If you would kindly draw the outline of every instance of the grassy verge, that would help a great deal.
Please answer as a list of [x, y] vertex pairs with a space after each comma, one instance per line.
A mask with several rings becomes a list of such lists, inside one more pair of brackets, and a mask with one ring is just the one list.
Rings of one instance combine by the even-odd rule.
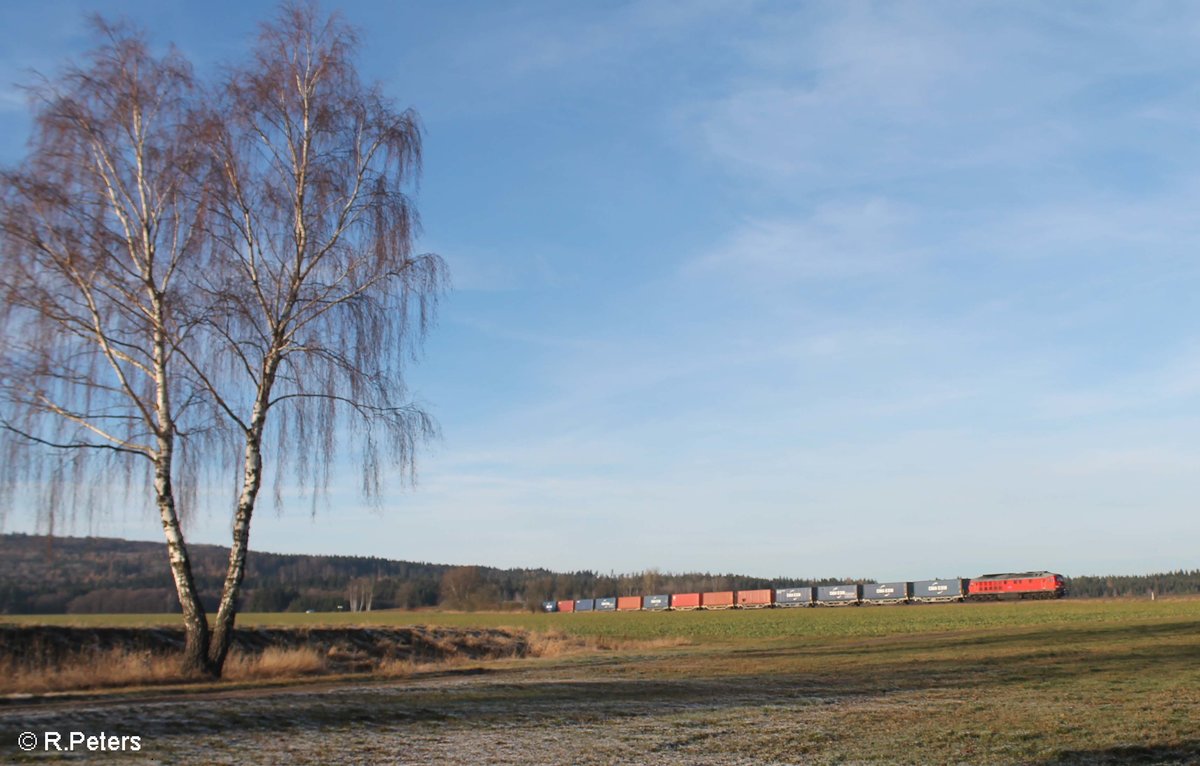
[[[0, 662], [0, 694], [30, 694], [110, 688], [125, 688], [183, 683], [178, 657], [123, 649], [111, 649], [103, 652], [81, 651], [65, 660], [53, 663], [23, 661], [19, 658], [7, 658]], [[227, 661], [223, 681], [235, 683], [267, 679], [295, 678], [320, 674], [327, 670], [327, 660], [322, 654], [310, 648], [270, 648], [255, 654], [232, 652]], [[392, 667], [388, 666], [380, 670], [391, 673]]]
[[[318, 676], [393, 678], [423, 672], [440, 671], [491, 660], [535, 657], [554, 658], [604, 651], [611, 652], [631, 649], [656, 650], [688, 643], [683, 639], [618, 640], [574, 635], [559, 630], [530, 632], [507, 629], [377, 626], [373, 628], [281, 627], [240, 630], [227, 660], [220, 683], [235, 685], [264, 680], [308, 679]], [[181, 631], [158, 628], [95, 626], [0, 626], [0, 695], [20, 695], [158, 686], [179, 686], [190, 682], [207, 686], [212, 684], [183, 676], [178, 650], [183, 641]]]

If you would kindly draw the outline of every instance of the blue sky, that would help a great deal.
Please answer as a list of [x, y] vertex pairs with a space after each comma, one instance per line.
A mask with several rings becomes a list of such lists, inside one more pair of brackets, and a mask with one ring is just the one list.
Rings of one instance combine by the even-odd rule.
[[[358, 500], [352, 468], [320, 512], [260, 510], [251, 540], [258, 550], [359, 554], [445, 562], [599, 570], [733, 571], [764, 576], [864, 576], [887, 580], [1045, 567], [1070, 574], [1197, 568], [1200, 531], [1200, 323], [1194, 297], [1200, 278], [1200, 7], [1184, 3], [794, 3], [650, 2], [341, 3], [337, 6], [363, 33], [362, 72], [421, 114], [426, 130], [421, 247], [446, 257], [456, 282], [411, 383], [445, 434], [421, 456], [418, 486], [390, 493], [377, 513]], [[0, 5], [0, 160], [20, 158], [29, 124], [17, 83], [87, 49], [86, 12], [132, 17], [159, 42], [174, 42], [205, 71], [242, 52], [270, 4], [111, 2]], [[154, 517], [133, 509], [80, 524], [79, 532], [156, 539]], [[197, 516], [189, 535], [195, 541], [225, 543], [228, 520], [219, 508]]]

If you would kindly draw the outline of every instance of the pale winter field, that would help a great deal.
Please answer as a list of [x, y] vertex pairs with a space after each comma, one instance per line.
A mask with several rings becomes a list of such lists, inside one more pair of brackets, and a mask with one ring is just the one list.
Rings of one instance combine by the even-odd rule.
[[[0, 761], [101, 763], [424, 764], [953, 764], [1200, 764], [1200, 599], [1149, 602], [1093, 601], [695, 613], [556, 615], [418, 615], [424, 623], [534, 630], [538, 657], [419, 666], [404, 674], [343, 676], [272, 686], [165, 687], [36, 698], [8, 698], [0, 710]], [[139, 752], [23, 753], [16, 744], [21, 732], [139, 735]], [[375, 625], [411, 623], [415, 614], [371, 614]], [[350, 616], [306, 615], [299, 619], [322, 624], [350, 621]], [[272, 622], [266, 615], [248, 617], [244, 624]]]

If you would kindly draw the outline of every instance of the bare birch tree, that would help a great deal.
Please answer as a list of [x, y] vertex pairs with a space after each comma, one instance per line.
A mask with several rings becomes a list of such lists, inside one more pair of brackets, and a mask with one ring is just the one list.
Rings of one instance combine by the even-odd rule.
[[347, 587], [347, 598], [351, 612], [368, 611], [372, 609], [375, 590], [378, 581], [376, 576], [354, 578]]
[[[6, 466], [3, 473], [10, 503], [32, 483], [50, 487], [46, 507], [58, 507], [57, 488], [79, 487], [104, 475], [97, 453], [124, 467], [134, 486], [140, 459], [162, 519], [187, 632], [186, 667], [190, 673], [220, 675], [232, 638], [254, 513], [267, 466], [274, 471], [277, 500], [290, 475], [301, 489], [317, 494], [327, 486], [336, 455], [358, 458], [363, 494], [376, 497], [387, 470], [412, 478], [416, 446], [436, 433], [433, 420], [407, 399], [403, 372], [423, 338], [444, 285], [444, 263], [435, 255], [414, 253], [417, 217], [407, 195], [420, 170], [421, 132], [415, 112], [395, 108], [377, 89], [360, 82], [354, 65], [355, 35], [340, 19], [321, 17], [313, 6], [285, 5], [273, 22], [263, 26], [251, 61], [206, 95], [196, 91], [188, 68], [175, 53], [155, 60], [139, 36], [100, 25], [107, 38], [87, 69], [76, 69], [40, 92], [34, 148], [25, 166], [2, 177], [5, 297], [0, 378]], [[194, 485], [196, 467], [228, 467], [232, 459], [236, 476], [230, 560], [211, 631], [190, 571], [174, 487]]]
[[0, 176], [0, 234], [3, 238], [3, 303], [0, 314], [0, 440], [5, 508], [15, 501], [30, 503], [32, 487], [37, 487], [50, 530], [63, 508], [102, 505], [125, 478], [128, 488], [146, 482], [159, 512], [186, 629], [185, 669], [200, 673], [207, 667], [208, 627], [193, 577], [181, 525], [176, 486], [188, 479], [181, 438], [204, 434], [206, 406], [175, 351], [188, 333], [191, 311], [181, 278], [188, 271], [202, 268], [206, 202], [194, 181], [203, 157], [194, 140], [190, 117], [194, 86], [189, 66], [174, 51], [156, 59], [138, 34], [97, 20], [94, 25], [104, 41], [84, 68], [74, 68], [32, 90], [36, 127], [25, 164]]
[[403, 370], [425, 332], [443, 286], [444, 264], [437, 255], [413, 253], [417, 217], [406, 193], [420, 169], [421, 135], [416, 114], [396, 109], [377, 89], [360, 83], [354, 64], [355, 34], [338, 17], [324, 18], [310, 5], [286, 5], [272, 23], [263, 26], [251, 63], [228, 77], [213, 123], [211, 150], [215, 172], [208, 185], [214, 192], [213, 261], [221, 266], [196, 288], [217, 308], [202, 327], [203, 349], [188, 360], [241, 441], [241, 478], [234, 513], [230, 559], [210, 649], [210, 664], [220, 669], [229, 647], [245, 565], [251, 521], [264, 477], [264, 455], [274, 457], [277, 488], [286, 476], [279, 464], [290, 463], [298, 486], [320, 491], [328, 481], [340, 439], [357, 446], [363, 493], [376, 495], [384, 470], [395, 466], [411, 475], [415, 447], [436, 430], [430, 416], [407, 401]]

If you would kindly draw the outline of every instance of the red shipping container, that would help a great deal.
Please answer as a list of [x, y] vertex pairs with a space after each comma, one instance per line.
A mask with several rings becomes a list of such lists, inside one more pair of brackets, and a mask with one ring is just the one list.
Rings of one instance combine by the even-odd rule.
[[618, 597], [617, 602], [617, 608], [619, 611], [632, 610], [641, 610], [642, 600], [640, 596], [627, 596], [625, 597]]
[[574, 600], [561, 600], [557, 602], [559, 612], [574, 612], [575, 610]]
[[737, 591], [736, 596], [737, 604], [742, 607], [747, 608], [754, 608], [771, 606], [772, 600], [772, 591], [768, 589], [761, 590]]
[[734, 605], [734, 591], [723, 591], [721, 592], [711, 592], [703, 593], [701, 597], [701, 604], [703, 608], [710, 609], [720, 609], [729, 608]]
[[670, 597], [671, 609], [696, 609], [700, 607], [700, 601], [701, 597], [699, 593], [689, 593], [685, 594], [675, 594]]

